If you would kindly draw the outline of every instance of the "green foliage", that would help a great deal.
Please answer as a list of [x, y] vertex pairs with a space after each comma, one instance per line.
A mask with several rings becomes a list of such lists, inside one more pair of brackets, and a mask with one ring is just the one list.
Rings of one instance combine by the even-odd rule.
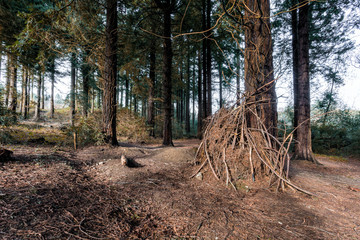
[[325, 118], [323, 117], [318, 121], [312, 123], [312, 140], [313, 148], [314, 152], [322, 154], [341, 155], [360, 155], [360, 128], [359, 124], [360, 120], [360, 111], [339, 110], [329, 114], [326, 122], [322, 121]]

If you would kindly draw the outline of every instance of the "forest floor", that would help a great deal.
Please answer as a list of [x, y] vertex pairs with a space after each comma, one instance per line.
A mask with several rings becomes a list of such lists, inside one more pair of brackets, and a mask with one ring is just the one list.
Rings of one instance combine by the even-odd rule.
[[[12, 161], [0, 163], [0, 239], [360, 239], [360, 159], [346, 159], [330, 158], [326, 156], [318, 156], [321, 166], [301, 161], [291, 162], [291, 181], [316, 195], [310, 196], [288, 189], [284, 192], [277, 193], [269, 189], [254, 189], [248, 188], [237, 191], [225, 187], [224, 183], [213, 180], [211, 174], [205, 172], [204, 179], [190, 178], [198, 166], [194, 166], [193, 160], [199, 140], [179, 140], [174, 142], [176, 147], [162, 147], [158, 145], [146, 145], [122, 144], [118, 147], [98, 146], [85, 147], [75, 151], [70, 148], [41, 143], [4, 145], [14, 151]], [[123, 153], [137, 165], [131, 168], [120, 165], [120, 157]]]

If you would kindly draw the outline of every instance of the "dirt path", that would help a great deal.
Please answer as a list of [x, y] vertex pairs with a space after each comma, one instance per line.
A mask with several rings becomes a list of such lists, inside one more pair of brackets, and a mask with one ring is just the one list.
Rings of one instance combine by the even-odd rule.
[[[358, 202], [360, 195], [360, 163], [357, 159], [346, 162], [335, 162], [321, 158], [322, 167], [302, 162], [293, 162], [291, 171], [292, 181], [317, 195], [312, 197], [290, 190], [284, 193], [274, 193], [266, 189], [250, 189], [236, 192], [231, 189], [226, 189], [222, 183], [213, 181], [210, 174], [205, 173], [203, 180], [189, 178], [196, 168], [191, 164], [199, 141], [193, 140], [175, 142], [175, 148], [164, 148], [153, 145], [140, 146], [130, 145], [114, 148], [100, 146], [81, 149], [76, 152], [69, 150], [43, 146], [31, 147], [15, 147], [15, 161], [4, 163], [0, 169], [0, 239], [154, 239], [175, 238], [198, 239], [360, 239], [360, 206]], [[124, 167], [120, 163], [121, 153], [137, 163], [137, 167], [131, 168]]]

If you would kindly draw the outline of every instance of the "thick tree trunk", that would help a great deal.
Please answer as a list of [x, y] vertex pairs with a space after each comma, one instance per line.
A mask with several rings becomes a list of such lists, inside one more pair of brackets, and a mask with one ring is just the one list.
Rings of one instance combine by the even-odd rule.
[[154, 105], [155, 90], [156, 76], [156, 54], [155, 49], [153, 46], [150, 51], [150, 70], [149, 77], [150, 83], [149, 81], [148, 100], [148, 106], [147, 123], [149, 127], [149, 136], [154, 137], [155, 137], [154, 124], [155, 126]]
[[35, 110], [35, 115], [34, 117], [35, 121], [39, 121], [41, 117], [41, 94], [42, 78], [42, 72], [43, 71], [39, 70], [39, 73], [37, 85], [38, 85], [37, 92], [37, 102]]
[[117, 107], [116, 104], [117, 64], [117, 0], [106, 0], [106, 41], [105, 58], [104, 81], [103, 104], [103, 131], [105, 135], [105, 142], [106, 142], [112, 145], [119, 145], [116, 136], [116, 111]]
[[[272, 135], [277, 136], [277, 102], [275, 90], [275, 83], [273, 69], [272, 45], [270, 19], [270, 0], [264, 0], [258, 1], [246, 0], [245, 3], [249, 10], [245, 11], [246, 26], [245, 33], [245, 88], [250, 97], [247, 100], [252, 111], [256, 112], [268, 130]], [[247, 121], [250, 127], [256, 127], [258, 121], [256, 116], [249, 112]]]
[[15, 56], [11, 55], [10, 54], [11, 59], [10, 61], [11, 63], [10, 67], [10, 71], [11, 77], [10, 75], [9, 94], [9, 103], [8, 110], [9, 110], [14, 113], [16, 112], [17, 104], [17, 61]]
[[298, 41], [299, 47], [298, 58], [299, 56], [298, 65], [298, 70], [297, 93], [297, 100], [295, 108], [297, 109], [297, 121], [296, 125], [297, 129], [294, 158], [297, 159], [308, 160], [317, 163], [312, 151], [311, 138], [310, 108], [310, 88], [309, 65], [309, 3], [299, 9], [298, 34]]
[[163, 111], [164, 115], [163, 132], [163, 146], [173, 146], [172, 135], [172, 63], [173, 53], [172, 49], [171, 28], [171, 13], [173, 9], [175, 4], [174, 0], [168, 0], [164, 1], [156, 0], [155, 1], [157, 5], [163, 12], [163, 34], [164, 38], [163, 47], [163, 89], [162, 87], [163, 95]]
[[[172, 101], [171, 97], [172, 89], [172, 81], [171, 76], [173, 51], [172, 53], [171, 27], [171, 10], [170, 6], [163, 9], [164, 13], [164, 44], [163, 49], [164, 47], [163, 58], [164, 63], [163, 70], [163, 87], [164, 105], [163, 103], [164, 111], [164, 116], [163, 137], [163, 145], [168, 146], [173, 145], [172, 138]], [[167, 5], [171, 5], [170, 0], [167, 0], [168, 4]]]
[[52, 59], [50, 65], [50, 71], [51, 77], [50, 75], [51, 84], [51, 88], [50, 105], [50, 118], [54, 118], [55, 109], [54, 104], [54, 95], [55, 77], [55, 59]]
[[76, 74], [76, 57], [75, 53], [72, 53], [71, 58], [71, 74], [70, 93], [70, 116], [71, 126], [74, 126], [75, 122], [75, 92]]

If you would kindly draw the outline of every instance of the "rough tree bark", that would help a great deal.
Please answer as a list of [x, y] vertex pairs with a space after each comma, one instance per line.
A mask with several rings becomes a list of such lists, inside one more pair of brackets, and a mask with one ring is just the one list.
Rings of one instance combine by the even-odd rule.
[[173, 53], [172, 49], [171, 28], [171, 14], [176, 2], [175, 0], [164, 0], [166, 1], [155, 0], [158, 7], [162, 10], [163, 14], [163, 34], [164, 38], [163, 47], [163, 101], [164, 116], [163, 135], [163, 146], [173, 146], [172, 135], [172, 81], [171, 77], [172, 73], [172, 63]]
[[309, 37], [309, 4], [306, 4], [299, 9], [298, 32], [298, 72], [297, 89], [293, 91], [297, 92], [297, 100], [295, 103], [294, 109], [296, 109], [296, 122], [294, 127], [297, 128], [296, 133], [296, 139], [295, 148], [294, 159], [299, 159], [306, 160], [318, 163], [316, 160], [312, 151], [311, 138], [310, 108], [310, 88], [309, 65], [309, 44], [310, 46]]
[[117, 80], [116, 82], [117, 74], [117, 8], [117, 0], [106, 0], [106, 40], [105, 59], [104, 80], [103, 103], [103, 131], [105, 135], [105, 142], [114, 145], [119, 145], [116, 137], [116, 88]]
[[[275, 90], [275, 85], [273, 69], [272, 45], [270, 19], [270, 0], [264, 0], [258, 1], [246, 0], [245, 3], [248, 10], [245, 11], [245, 89], [249, 96], [247, 100], [252, 110], [257, 112], [258, 115], [270, 133], [275, 136], [277, 135], [277, 102]], [[247, 121], [250, 127], [256, 127], [257, 118], [249, 112]]]

